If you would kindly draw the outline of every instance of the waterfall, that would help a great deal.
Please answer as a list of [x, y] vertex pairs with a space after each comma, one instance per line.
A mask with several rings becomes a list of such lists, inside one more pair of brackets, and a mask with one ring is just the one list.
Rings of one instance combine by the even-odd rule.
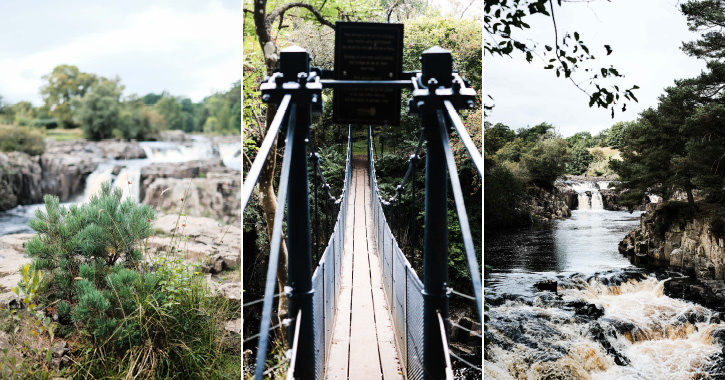
[[[600, 188], [599, 183], [593, 182], [572, 182], [568, 184], [578, 193], [578, 210], [604, 210], [604, 204], [602, 196], [599, 190]], [[610, 182], [605, 182], [604, 184], [607, 188]]]

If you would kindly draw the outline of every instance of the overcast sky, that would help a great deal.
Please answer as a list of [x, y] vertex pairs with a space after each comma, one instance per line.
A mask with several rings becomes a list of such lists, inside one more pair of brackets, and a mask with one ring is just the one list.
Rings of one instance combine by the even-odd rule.
[[[536, 59], [529, 65], [523, 58], [485, 57], [484, 80], [485, 92], [495, 98], [495, 108], [486, 120], [495, 123], [501, 122], [514, 129], [538, 124], [545, 121], [555, 125], [560, 133], [566, 137], [580, 131], [588, 131], [594, 134], [619, 121], [634, 120], [643, 109], [655, 107], [665, 87], [672, 86], [675, 79], [694, 77], [705, 67], [704, 62], [687, 56], [679, 49], [683, 41], [696, 40], [698, 35], [688, 31], [685, 17], [680, 13], [676, 0], [612, 0], [611, 2], [571, 3], [555, 9], [560, 38], [564, 32], [578, 32], [596, 59], [592, 62], [597, 68], [612, 65], [625, 75], [624, 84], [641, 86], [634, 92], [640, 103], [628, 102], [626, 112], [622, 113], [619, 106], [613, 120], [610, 111], [588, 107], [588, 97], [567, 80], [556, 77], [554, 70], [543, 70], [544, 63]], [[533, 31], [525, 36], [543, 44], [554, 45], [553, 28], [550, 18], [538, 15], [527, 20]], [[605, 44], [612, 46], [613, 54], [606, 56]], [[575, 78], [581, 81], [587, 78], [581, 73]]]
[[41, 77], [60, 64], [76, 65], [82, 71], [109, 77], [119, 76], [126, 87], [124, 95], [166, 91], [198, 101], [215, 91], [227, 91], [233, 82], [240, 78], [242, 17], [240, 0], [159, 0], [155, 1], [135, 0], [93, 2], [80, 0], [35, 0], [31, 1], [0, 1], [0, 95], [8, 104], [27, 99], [37, 106], [42, 102], [39, 92], [42, 83]]

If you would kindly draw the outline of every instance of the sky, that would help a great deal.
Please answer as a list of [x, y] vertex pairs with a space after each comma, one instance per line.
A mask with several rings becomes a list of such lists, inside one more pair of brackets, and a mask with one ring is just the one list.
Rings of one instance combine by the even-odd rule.
[[[682, 42], [695, 40], [700, 36], [688, 30], [686, 19], [679, 11], [678, 0], [613, 0], [562, 4], [561, 8], [555, 8], [559, 36], [577, 31], [596, 59], [592, 63], [596, 68], [613, 66], [626, 76], [620, 83], [640, 86], [634, 93], [640, 102], [628, 102], [626, 113], [618, 106], [613, 120], [609, 110], [588, 107], [589, 97], [578, 89], [568, 79], [556, 78], [554, 70], [544, 70], [545, 63], [535, 58], [531, 65], [521, 56], [514, 57], [484, 57], [484, 92], [493, 97], [495, 107], [486, 120], [492, 123], [502, 123], [515, 130], [545, 122], [552, 123], [565, 138], [577, 132], [588, 131], [595, 134], [619, 121], [635, 120], [642, 110], [656, 106], [664, 88], [674, 85], [674, 79], [696, 77], [705, 67], [705, 62], [685, 55], [680, 49]], [[554, 34], [551, 19], [544, 15], [530, 16], [531, 32], [517, 38], [525, 37], [535, 41], [553, 46]], [[582, 72], [574, 78], [579, 82], [589, 78]], [[605, 44], [610, 45], [613, 51], [610, 56], [606, 55]]]
[[79, 0], [33, 0], [29, 1], [0, 1], [0, 95], [5, 103], [29, 101], [36, 105], [43, 104], [39, 90], [43, 83], [42, 76], [51, 73], [54, 67], [61, 64], [75, 65], [82, 71], [110, 78], [118, 76], [125, 87], [124, 96], [135, 94], [142, 96], [150, 92], [159, 93], [165, 90], [173, 95], [188, 97], [197, 102], [217, 91], [226, 91], [241, 75], [241, 33], [242, 27], [241, 2], [237, 0], [158, 0], [154, 1], [136, 0], [94, 2]]

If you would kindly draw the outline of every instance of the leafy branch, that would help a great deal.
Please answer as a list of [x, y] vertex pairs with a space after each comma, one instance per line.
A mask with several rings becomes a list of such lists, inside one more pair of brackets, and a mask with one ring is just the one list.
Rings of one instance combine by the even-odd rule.
[[[567, 33], [560, 39], [553, 0], [491, 0], [486, 2], [484, 9], [484, 28], [488, 35], [484, 48], [487, 54], [510, 57], [516, 51], [523, 53], [527, 62], [531, 63], [535, 55], [545, 61], [544, 69], [553, 70], [557, 76], [569, 79], [573, 85], [588, 96], [590, 108], [596, 104], [598, 108], [611, 108], [614, 118], [614, 106], [622, 97], [627, 100], [638, 101], [633, 92], [640, 87], [635, 85], [626, 89], [620, 89], [618, 85], [604, 86], [599, 83], [603, 78], [624, 78], [614, 66], [597, 68], [582, 67], [583, 63], [596, 59], [577, 32], [571, 34]], [[536, 14], [545, 15], [552, 20], [554, 36], [554, 46], [544, 45], [543, 57], [537, 53], [538, 44], [534, 42], [523, 42], [511, 36], [515, 30], [531, 29], [525, 19]], [[591, 75], [586, 79], [578, 81], [574, 79], [573, 74], [582, 70]], [[609, 45], [604, 45], [608, 56], [613, 51]], [[587, 89], [593, 84], [597, 90], [590, 93]], [[622, 112], [626, 111], [626, 102], [622, 107]], [[557, 0], [557, 5], [561, 6], [562, 0]], [[588, 2], [593, 0], [569, 2]], [[588, 81], [587, 87], [581, 86]], [[486, 106], [487, 111], [493, 106]]]

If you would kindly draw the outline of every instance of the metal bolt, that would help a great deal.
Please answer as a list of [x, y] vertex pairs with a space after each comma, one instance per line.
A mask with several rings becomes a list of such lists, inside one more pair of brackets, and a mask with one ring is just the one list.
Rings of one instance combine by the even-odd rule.
[[266, 103], [270, 101], [271, 100], [271, 96], [268, 94], [264, 94], [262, 97], [262, 101]]

